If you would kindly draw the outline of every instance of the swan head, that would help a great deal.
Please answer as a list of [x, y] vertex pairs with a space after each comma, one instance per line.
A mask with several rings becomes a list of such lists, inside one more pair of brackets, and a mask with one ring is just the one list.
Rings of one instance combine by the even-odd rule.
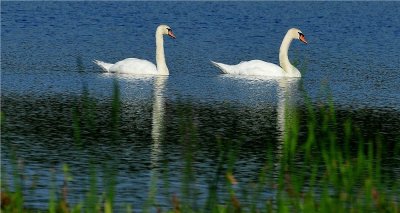
[[301, 32], [302, 31], [296, 28], [291, 28], [288, 32], [289, 34], [290, 32], [290, 34], [293, 39], [297, 39], [306, 44], [308, 43], [305, 38], [304, 34]]
[[163, 35], [167, 35], [174, 39], [177, 37], [173, 34], [173, 33], [171, 28], [167, 25], [159, 25], [157, 29], [157, 32], [161, 33]]

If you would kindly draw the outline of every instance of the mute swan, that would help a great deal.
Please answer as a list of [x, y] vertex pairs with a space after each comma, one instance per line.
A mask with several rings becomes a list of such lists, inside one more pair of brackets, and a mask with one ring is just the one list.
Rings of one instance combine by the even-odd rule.
[[166, 25], [158, 25], [155, 36], [156, 38], [156, 60], [157, 66], [151, 62], [146, 60], [134, 58], [128, 58], [118, 62], [114, 64], [108, 63], [102, 61], [94, 60], [93, 62], [100, 66], [104, 71], [118, 73], [135, 74], [142, 75], [140, 74], [159, 75], [169, 75], [169, 71], [165, 61], [164, 48], [164, 44], [163, 35], [167, 35], [174, 39], [176, 38], [172, 31], [170, 27]]
[[307, 44], [304, 34], [300, 30], [295, 28], [289, 29], [284, 38], [280, 47], [279, 56], [280, 66], [271, 63], [258, 60], [244, 61], [236, 65], [229, 65], [212, 61], [211, 62], [217, 67], [222, 70], [222, 72], [226, 74], [243, 75], [260, 75], [276, 77], [301, 77], [301, 74], [298, 69], [291, 64], [288, 58], [288, 50], [292, 40], [294, 39], [298, 39], [304, 43]]

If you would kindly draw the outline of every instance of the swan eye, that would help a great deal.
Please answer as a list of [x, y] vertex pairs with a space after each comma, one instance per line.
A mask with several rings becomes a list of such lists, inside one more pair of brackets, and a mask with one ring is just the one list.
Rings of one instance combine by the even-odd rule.
[[171, 29], [169, 28], [166, 29], [169, 31], [171, 31]]
[[304, 34], [300, 32], [298, 32], [300, 37], [304, 37]]

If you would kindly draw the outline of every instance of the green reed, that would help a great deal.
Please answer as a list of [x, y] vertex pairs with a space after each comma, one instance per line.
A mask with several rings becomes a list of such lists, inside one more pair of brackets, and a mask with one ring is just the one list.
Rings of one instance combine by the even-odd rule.
[[[250, 184], [242, 183], [236, 178], [235, 171], [242, 144], [241, 139], [229, 139], [215, 136], [215, 171], [208, 184], [208, 194], [204, 203], [199, 203], [196, 185], [197, 174], [194, 168], [196, 150], [199, 145], [198, 137], [199, 131], [195, 121], [191, 104], [180, 103], [178, 108], [179, 116], [179, 136], [178, 141], [182, 148], [182, 159], [184, 163], [181, 194], [169, 194], [168, 171], [167, 161], [160, 173], [154, 173], [148, 194], [148, 200], [143, 208], [145, 212], [272, 212], [400, 212], [399, 202], [400, 186], [399, 178], [393, 180], [382, 172], [382, 157], [387, 153], [384, 136], [377, 133], [373, 137], [365, 138], [360, 129], [350, 118], [343, 120], [337, 119], [333, 100], [317, 106], [313, 105], [309, 97], [304, 94], [304, 100], [307, 110], [303, 112], [292, 106], [285, 106], [285, 129], [283, 133], [282, 150], [278, 153], [269, 146], [266, 151], [265, 162], [254, 182]], [[115, 211], [116, 184], [117, 171], [113, 170], [113, 166], [105, 163], [103, 167], [104, 178], [103, 183], [104, 189], [99, 191], [99, 182], [96, 168], [94, 162], [90, 167], [87, 192], [81, 202], [74, 204], [68, 203], [66, 190], [72, 177], [66, 164], [63, 168], [65, 178], [62, 188], [57, 188], [54, 181], [50, 183], [51, 193], [48, 212], [111, 212]], [[7, 196], [10, 202], [2, 208], [3, 212], [35, 212], [39, 210], [29, 210], [24, 208], [23, 166], [13, 154], [12, 159], [13, 188], [6, 182], [4, 170], [2, 167], [2, 199]], [[83, 132], [97, 131], [96, 122], [95, 102], [90, 100], [88, 92], [84, 90], [82, 104], [73, 111], [72, 117], [73, 137], [77, 145], [81, 146], [86, 142]], [[121, 115], [121, 107], [119, 87], [115, 80], [110, 115], [111, 141], [116, 142], [121, 135], [119, 131]], [[162, 206], [157, 202], [156, 197], [162, 194], [171, 206]], [[164, 181], [165, 191], [156, 189], [160, 178]], [[399, 145], [396, 143], [394, 154], [399, 155]], [[126, 205], [126, 212], [132, 212], [132, 206]], [[219, 194], [220, 190], [228, 193]], [[265, 192], [270, 192], [267, 196]]]

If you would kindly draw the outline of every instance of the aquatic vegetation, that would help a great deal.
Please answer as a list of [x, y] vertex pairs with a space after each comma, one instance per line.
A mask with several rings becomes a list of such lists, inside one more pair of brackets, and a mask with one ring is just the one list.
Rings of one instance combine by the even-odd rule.
[[[159, 170], [153, 170], [148, 192], [136, 192], [148, 194], [148, 199], [144, 206], [135, 208], [128, 204], [124, 210], [116, 209], [115, 202], [117, 180], [115, 168], [107, 162], [101, 163], [102, 170], [95, 166], [95, 161], [90, 168], [90, 176], [87, 183], [87, 192], [79, 203], [68, 203], [68, 184], [74, 177], [70, 174], [68, 165], [63, 166], [64, 179], [62, 185], [56, 185], [55, 178], [49, 185], [50, 197], [47, 209], [27, 209], [24, 205], [24, 191], [23, 162], [13, 153], [11, 161], [13, 166], [11, 172], [14, 183], [8, 183], [4, 177], [8, 175], [2, 166], [1, 195], [3, 212], [107, 212], [120, 211], [132, 212], [136, 209], [146, 212], [295, 212], [399, 212], [400, 208], [400, 180], [396, 174], [384, 170], [382, 163], [390, 155], [399, 156], [399, 144], [395, 144], [394, 148], [385, 143], [386, 137], [378, 133], [370, 133], [367, 138], [361, 132], [360, 127], [349, 118], [345, 119], [336, 117], [336, 112], [333, 101], [314, 106], [305, 94], [306, 112], [289, 105], [285, 106], [284, 125], [280, 150], [267, 146], [264, 165], [259, 172], [259, 176], [253, 178], [252, 184], [244, 184], [236, 176], [238, 158], [243, 141], [239, 138], [230, 138], [215, 136], [215, 165], [214, 176], [209, 180], [207, 199], [199, 199], [196, 187], [197, 172], [194, 168], [196, 151], [201, 142], [198, 138], [199, 131], [193, 111], [194, 106], [184, 102], [180, 103], [178, 108], [179, 114], [178, 142], [182, 148], [183, 172], [181, 178], [181, 193], [169, 194], [167, 190], [158, 189], [158, 183], [163, 183], [166, 189], [170, 188], [168, 181], [168, 162]], [[95, 102], [91, 101], [88, 92], [84, 90], [82, 105], [76, 107], [72, 114], [73, 137], [78, 148], [84, 146], [86, 134], [96, 134], [96, 125]], [[115, 143], [119, 139], [120, 111], [121, 105], [118, 85], [115, 81], [110, 110], [111, 143]], [[105, 173], [103, 181], [98, 179], [97, 172]], [[158, 203], [162, 196], [168, 203]], [[103, 186], [101, 191], [98, 186]]]

